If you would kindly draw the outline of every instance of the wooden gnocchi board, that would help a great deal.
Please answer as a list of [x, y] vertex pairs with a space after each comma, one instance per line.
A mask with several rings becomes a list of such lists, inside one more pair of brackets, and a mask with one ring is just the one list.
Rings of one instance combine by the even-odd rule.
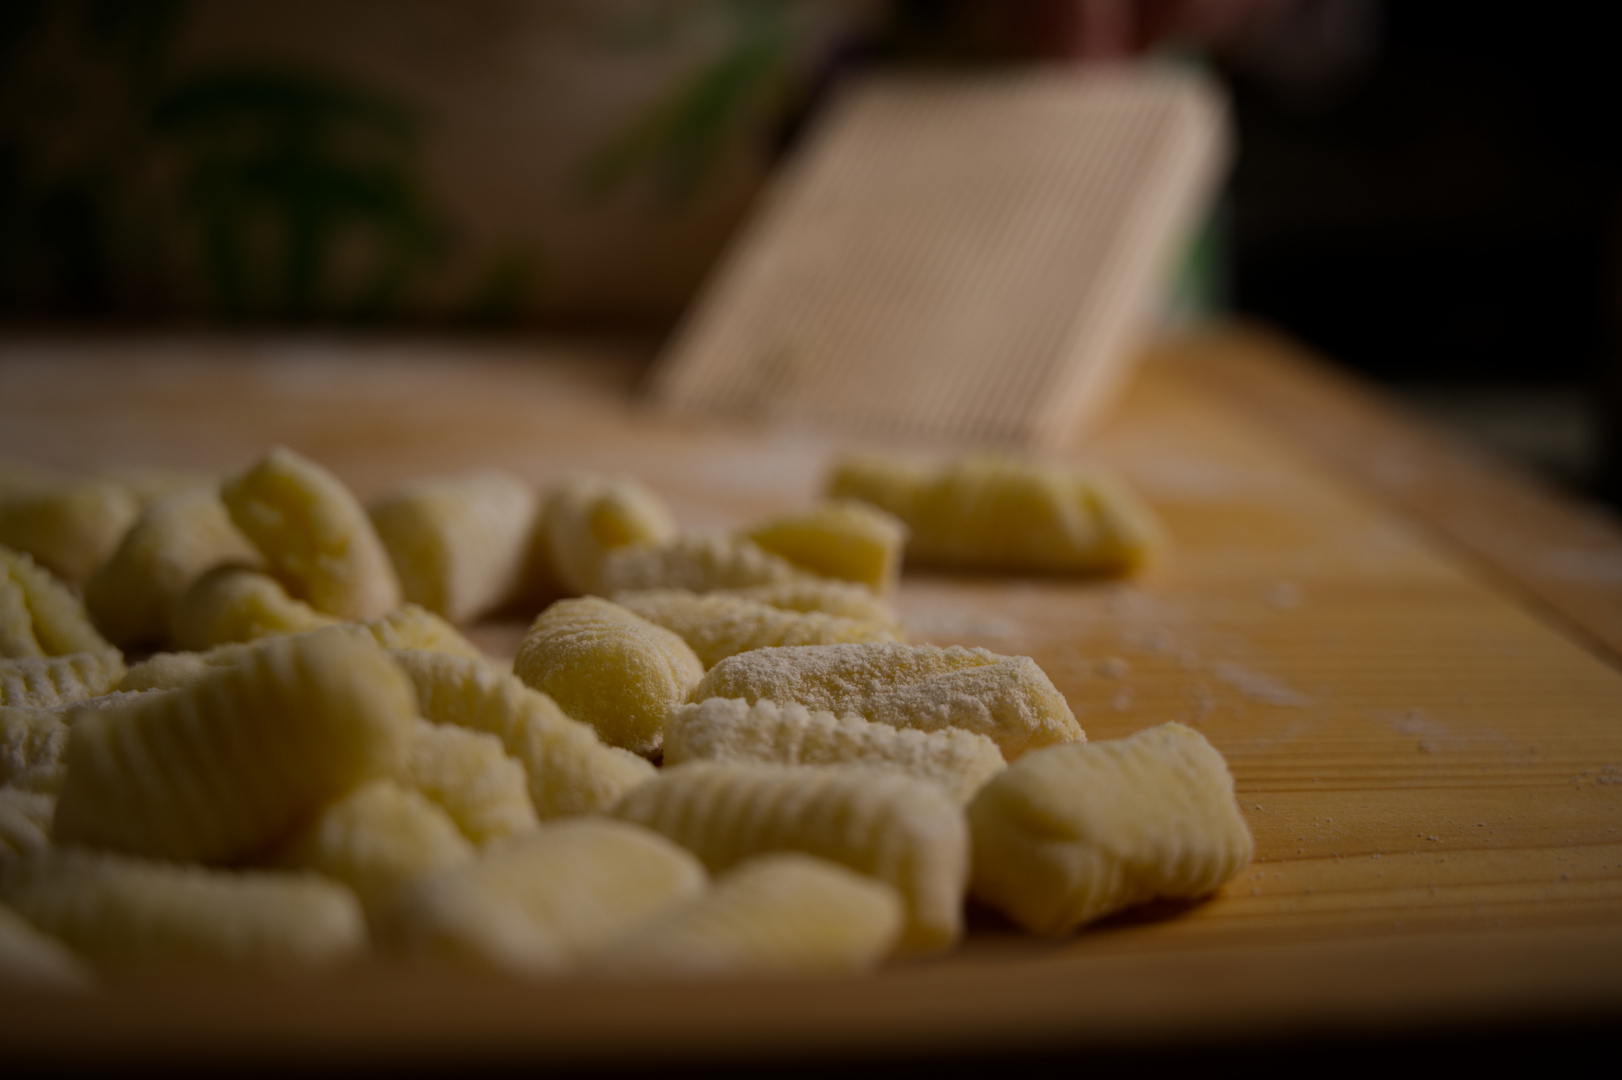
[[[1055, 942], [1024, 937], [983, 911], [959, 953], [850, 981], [625, 988], [457, 983], [380, 969], [308, 986], [119, 981], [97, 1000], [69, 1003], [0, 996], [0, 1043], [8, 1060], [98, 1060], [135, 1055], [344, 1062], [620, 1064], [1026, 1054], [1234, 1039], [1261, 1045], [1302, 1035], [1417, 1033], [1622, 1017], [1622, 534], [1614, 521], [1563, 500], [1411, 422], [1270, 335], [1231, 326], [1154, 349], [1114, 418], [1080, 451], [1121, 471], [1166, 518], [1176, 550], [1142, 579], [1118, 582], [906, 575], [899, 602], [915, 639], [1034, 655], [1073, 704], [1091, 738], [1110, 738], [1174, 718], [1197, 725], [1229, 759], [1257, 845], [1257, 861], [1208, 903], [1129, 915]], [[77, 468], [138, 464], [223, 472], [279, 441], [328, 464], [365, 497], [422, 474], [495, 464], [544, 482], [576, 467], [637, 474], [665, 494], [687, 527], [728, 527], [809, 501], [839, 440], [806, 429], [717, 425], [641, 412], [629, 403], [647, 350], [586, 344], [184, 339], [92, 342], [13, 338], [0, 345], [0, 453]], [[521, 623], [479, 628], [485, 647], [510, 652]]]

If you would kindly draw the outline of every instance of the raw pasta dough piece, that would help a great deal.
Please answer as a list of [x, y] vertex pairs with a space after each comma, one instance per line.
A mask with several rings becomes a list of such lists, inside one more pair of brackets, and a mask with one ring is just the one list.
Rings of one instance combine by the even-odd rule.
[[471, 729], [416, 720], [406, 751], [402, 780], [446, 811], [468, 839], [480, 846], [535, 827], [539, 822], [528, 792], [527, 777], [523, 764], [507, 756], [497, 737]]
[[786, 610], [808, 612], [819, 611], [832, 615], [861, 620], [889, 627], [901, 634], [901, 621], [894, 609], [865, 586], [849, 582], [818, 578], [799, 578], [790, 580], [734, 589], [715, 590], [712, 595], [733, 596], [753, 600]]
[[68, 740], [69, 728], [57, 714], [49, 710], [25, 707], [0, 706], [0, 786], [13, 786], [24, 791], [54, 793], [59, 789], [63, 773], [62, 759]]
[[55, 824], [56, 840], [178, 860], [227, 860], [249, 856], [279, 841], [319, 806], [373, 775], [397, 774], [416, 707], [410, 684], [380, 649], [336, 630], [268, 641], [250, 650], [234, 665], [214, 669], [186, 688], [142, 697], [123, 707], [75, 710]]
[[642, 544], [614, 549], [604, 558], [599, 589], [605, 596], [627, 591], [660, 588], [677, 588], [699, 593], [808, 579], [812, 576], [780, 556], [769, 553], [746, 538], [721, 535], [691, 535], [677, 537], [663, 544]]
[[28, 607], [22, 587], [0, 568], [0, 659], [40, 658], [46, 654], [34, 634], [32, 614]]
[[866, 503], [847, 499], [828, 500], [802, 512], [770, 520], [749, 530], [746, 535], [762, 548], [820, 576], [841, 579], [862, 584], [877, 593], [892, 591], [898, 578], [908, 529], [897, 516]]
[[0, 870], [0, 899], [33, 924], [94, 963], [114, 965], [219, 966], [294, 971], [327, 968], [355, 958], [365, 949], [366, 933], [363, 915], [354, 895], [344, 886], [306, 874], [225, 871], [147, 861], [109, 853], [51, 849], [31, 853]]
[[671, 768], [627, 794], [612, 811], [614, 817], [653, 828], [697, 854], [711, 871], [719, 873], [749, 857], [776, 851], [796, 851], [830, 860], [890, 883], [907, 899], [908, 921], [900, 948], [913, 954], [948, 949], [961, 935], [963, 898], [969, 871], [968, 833], [962, 810], [940, 787], [899, 773], [872, 769], [791, 767], [703, 762]]
[[602, 575], [605, 561], [611, 552], [632, 545], [661, 545], [675, 537], [675, 525], [668, 509], [656, 495], [631, 478], [584, 475], [565, 480], [547, 496], [542, 519], [545, 555], [553, 577], [568, 591], [576, 593], [605, 593]]
[[21, 483], [0, 488], [0, 544], [28, 554], [64, 581], [81, 584], [110, 557], [139, 512], [139, 501], [124, 486], [101, 479], [79, 479], [45, 484]]
[[499, 738], [508, 755], [523, 763], [534, 810], [542, 820], [597, 812], [613, 804], [624, 792], [656, 774], [652, 764], [630, 752], [603, 744], [592, 727], [569, 718], [549, 696], [482, 662], [445, 654], [417, 651], [397, 651], [394, 659], [414, 683], [421, 711], [432, 722], [487, 732]]
[[85, 964], [60, 942], [41, 932], [8, 907], [0, 904], [0, 986], [27, 990], [84, 991], [94, 986], [94, 975]]
[[301, 633], [332, 624], [336, 620], [293, 598], [274, 577], [251, 568], [227, 565], [214, 568], [197, 579], [175, 607], [172, 622], [174, 640], [183, 649], [200, 651], [224, 644], [248, 642], [266, 637]]
[[968, 808], [974, 846], [973, 894], [1033, 932], [1058, 935], [1106, 915], [1155, 898], [1196, 898], [1214, 891], [1250, 861], [1254, 844], [1235, 800], [1232, 778], [1221, 755], [1195, 729], [1170, 722], [1120, 740], [1048, 749], [1023, 758], [983, 788]]
[[656, 918], [591, 958], [588, 971], [622, 977], [806, 976], [856, 972], [869, 968], [891, 953], [906, 921], [901, 897], [892, 886], [829, 861], [795, 853], [779, 853], [752, 858], [718, 879], [711, 891]]
[[272, 572], [292, 595], [324, 613], [348, 620], [368, 619], [400, 606], [400, 587], [391, 563], [366, 513], [345, 486], [325, 469], [288, 449], [277, 447], [249, 469], [225, 481], [220, 493], [233, 521], [266, 558]]
[[893, 769], [939, 784], [961, 803], [966, 803], [983, 783], [1005, 767], [1004, 759], [991, 739], [956, 728], [927, 732], [871, 722], [853, 714], [840, 717], [825, 711], [813, 713], [799, 704], [714, 698], [673, 708], [665, 721], [664, 765], [672, 766], [698, 760], [754, 762], [790, 765], [846, 765]]
[[998, 655], [983, 649], [895, 643], [863, 643], [761, 649], [727, 658], [711, 669], [689, 698], [694, 702], [714, 697], [798, 703], [815, 712], [853, 713], [871, 721], [928, 731], [959, 727], [991, 738], [1010, 762], [1026, 750], [1085, 738], [1065, 699], [1030, 657]]
[[[367, 644], [375, 644], [387, 649], [408, 649], [442, 653], [483, 662], [483, 654], [447, 622], [413, 604], [408, 604], [381, 617], [363, 622], [338, 624], [316, 632], [341, 634]], [[158, 653], [130, 667], [118, 684], [119, 690], [132, 691], [181, 688], [190, 685], [213, 669], [232, 665], [251, 654], [262, 641], [219, 645], [202, 652]]]
[[63, 656], [81, 652], [100, 653], [117, 651], [95, 629], [83, 605], [66, 587], [27, 555], [0, 547], [0, 581], [10, 581], [16, 586], [30, 619], [31, 635], [41, 653], [28, 655]]
[[604, 742], [638, 753], [651, 753], [661, 746], [663, 717], [670, 706], [681, 702], [705, 673], [700, 660], [680, 637], [618, 605], [594, 596], [557, 601], [539, 615], [521, 643], [512, 671], [523, 683], [550, 696], [569, 716], [591, 725]]
[[850, 642], [895, 641], [895, 633], [889, 626], [817, 612], [792, 612], [753, 600], [728, 595], [698, 594], [674, 588], [616, 593], [616, 602], [646, 619], [678, 634], [692, 649], [707, 669], [730, 655], [765, 647]]
[[216, 490], [192, 490], [172, 494], [150, 504], [127, 532], [112, 557], [90, 577], [85, 586], [85, 602], [98, 627], [113, 641], [122, 645], [167, 642], [175, 605], [197, 579], [217, 565], [228, 564], [263, 569], [263, 558], [232, 521]]
[[370, 507], [370, 517], [398, 575], [404, 598], [456, 624], [466, 623], [503, 606], [523, 592], [540, 501], [530, 484], [501, 470], [484, 470], [456, 476], [420, 480], [383, 496]]
[[422, 794], [386, 778], [369, 781], [321, 810], [314, 820], [289, 841], [272, 861], [284, 869], [309, 870], [340, 882], [354, 890], [369, 915], [381, 918], [397, 889], [415, 878], [472, 860], [475, 850], [447, 813]]
[[909, 562], [955, 568], [1054, 573], [1121, 573], [1136, 569], [1162, 541], [1162, 530], [1150, 512], [1118, 482], [1097, 471], [1065, 470], [1008, 454], [984, 453], [965, 456], [942, 470], [928, 470], [903, 461], [880, 457], [851, 458], [836, 465], [828, 487], [831, 496], [862, 500], [897, 515], [911, 531], [905, 554]]
[[619, 822], [597, 819], [580, 819], [551, 825], [487, 849], [473, 862], [416, 882], [401, 895], [394, 935], [410, 953], [520, 975], [548, 975], [570, 970], [583, 956], [669, 907], [703, 892], [708, 877], [697, 859], [656, 833]]
[[121, 655], [115, 651], [76, 653], [64, 656], [0, 660], [0, 706], [52, 707], [102, 695], [114, 689], [126, 672]]

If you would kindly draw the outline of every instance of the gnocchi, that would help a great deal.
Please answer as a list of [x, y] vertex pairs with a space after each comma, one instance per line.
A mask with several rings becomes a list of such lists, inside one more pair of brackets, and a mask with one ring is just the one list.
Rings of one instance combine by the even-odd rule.
[[894, 590], [898, 578], [908, 529], [896, 515], [864, 502], [834, 498], [802, 512], [773, 519], [747, 530], [746, 537], [762, 548], [820, 576], [856, 582], [880, 594]]
[[938, 952], [954, 944], [962, 932], [962, 904], [969, 873], [969, 835], [961, 808], [938, 786], [898, 773], [871, 769], [798, 767], [702, 762], [673, 767], [628, 793], [612, 810], [613, 817], [657, 830], [696, 854], [712, 872], [719, 873], [752, 856], [789, 850], [827, 859], [892, 884], [905, 899], [908, 920], [898, 947], [909, 953]]
[[513, 673], [528, 686], [546, 693], [570, 716], [591, 725], [604, 742], [638, 753], [651, 753], [661, 746], [663, 717], [670, 706], [683, 700], [705, 671], [694, 651], [675, 633], [657, 625], [616, 604], [594, 597], [559, 600], [538, 616], [525, 637], [514, 660]]
[[989, 737], [1009, 761], [1030, 749], [1086, 738], [1064, 698], [1030, 657], [996, 655], [984, 649], [884, 642], [763, 648], [729, 657], [710, 670], [690, 695], [694, 702], [716, 697], [800, 704], [811, 710], [853, 714], [897, 727], [930, 731], [959, 728]]
[[819, 612], [795, 612], [734, 595], [698, 594], [674, 588], [617, 593], [615, 602], [646, 619], [677, 633], [692, 649], [706, 669], [731, 655], [771, 646], [823, 644], [896, 640], [896, 632], [887, 625]]
[[1049, 748], [1026, 756], [983, 787], [967, 810], [974, 844], [973, 894], [1033, 932], [1058, 935], [1123, 908], [1157, 898], [1196, 898], [1212, 892], [1250, 861], [1254, 844], [1234, 797], [1233, 780], [1221, 755], [1193, 728], [1170, 722], [1115, 741]]

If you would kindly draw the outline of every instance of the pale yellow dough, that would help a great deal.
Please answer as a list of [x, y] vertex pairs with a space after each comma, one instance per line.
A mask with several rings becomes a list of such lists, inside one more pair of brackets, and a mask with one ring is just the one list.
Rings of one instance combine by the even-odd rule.
[[673, 588], [616, 593], [614, 601], [639, 615], [680, 635], [707, 668], [730, 656], [764, 647], [896, 640], [896, 633], [889, 625], [823, 613], [793, 611], [734, 595], [712, 593], [699, 594]]
[[859, 583], [881, 595], [894, 589], [899, 575], [908, 529], [896, 515], [856, 500], [836, 499], [825, 501], [804, 511], [776, 518], [751, 528], [745, 535], [761, 547], [817, 575]]
[[655, 829], [697, 854], [711, 871], [719, 874], [750, 856], [793, 850], [829, 860], [888, 882], [906, 898], [908, 919], [900, 948], [910, 953], [937, 952], [951, 947], [961, 935], [963, 898], [969, 871], [968, 835], [962, 808], [939, 786], [896, 772], [854, 768], [822, 768], [700, 762], [664, 769], [658, 777], [629, 792], [611, 812], [617, 818]]
[[1195, 729], [1170, 722], [1119, 740], [1053, 748], [1028, 755], [983, 787], [968, 809], [974, 845], [973, 894], [1033, 932], [1056, 935], [1130, 906], [1158, 898], [1193, 899], [1212, 893], [1249, 863], [1254, 845], [1235, 798], [1233, 780], [1222, 757]]
[[1031, 749], [1085, 738], [1065, 699], [1030, 657], [996, 655], [986, 650], [883, 642], [766, 648], [731, 656], [713, 667], [690, 695], [693, 702], [715, 697], [800, 704], [813, 711], [856, 714], [868, 720], [927, 731], [961, 728], [990, 738], [1008, 761]]

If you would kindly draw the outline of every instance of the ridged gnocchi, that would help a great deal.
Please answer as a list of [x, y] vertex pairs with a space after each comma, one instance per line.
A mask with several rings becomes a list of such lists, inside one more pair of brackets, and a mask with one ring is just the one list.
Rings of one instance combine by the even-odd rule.
[[590, 957], [585, 969], [593, 974], [626, 977], [808, 976], [858, 972], [874, 965], [892, 952], [905, 924], [904, 904], [893, 886], [825, 860], [796, 853], [777, 853], [749, 859], [718, 879], [708, 893], [671, 909]]
[[363, 508], [345, 486], [325, 468], [280, 446], [222, 484], [221, 495], [233, 522], [264, 556], [271, 571], [292, 595], [321, 612], [346, 620], [359, 620], [381, 615], [401, 605], [400, 587], [391, 562]]
[[401, 893], [388, 937], [407, 953], [447, 963], [528, 976], [557, 975], [576, 967], [588, 954], [671, 906], [701, 894], [708, 878], [698, 859], [654, 832], [616, 821], [586, 818], [553, 824], [485, 850], [473, 862], [418, 880]]
[[798, 513], [778, 517], [749, 529], [745, 535], [760, 547], [818, 575], [855, 582], [881, 594], [892, 591], [899, 576], [908, 529], [896, 515], [859, 500], [832, 499]]
[[386, 655], [374, 645], [334, 630], [264, 642], [230, 666], [214, 668], [186, 688], [141, 697], [119, 708], [74, 710], [55, 822], [56, 840], [173, 860], [222, 861], [247, 857], [281, 840], [319, 806], [370, 776], [397, 774], [416, 708], [411, 686]]
[[660, 544], [639, 544], [614, 549], [604, 557], [598, 591], [605, 595], [636, 590], [667, 588], [704, 592], [802, 580], [813, 576], [781, 557], [768, 552], [747, 538], [724, 535], [684, 535]]
[[849, 582], [819, 578], [797, 578], [788, 580], [732, 589], [714, 590], [711, 595], [732, 596], [756, 601], [789, 611], [818, 612], [860, 620], [889, 627], [901, 636], [901, 620], [892, 606], [865, 586]]
[[116, 687], [126, 671], [121, 655], [116, 651], [74, 653], [64, 656], [0, 659], [0, 706], [25, 706], [49, 708], [105, 694]]
[[224, 564], [263, 569], [264, 558], [233, 523], [216, 489], [191, 489], [173, 493], [148, 505], [124, 536], [114, 553], [85, 583], [85, 603], [98, 628], [117, 645], [164, 644], [171, 640], [171, 622], [176, 604], [196, 580], [213, 567]]
[[927, 731], [959, 728], [989, 737], [1010, 761], [1028, 750], [1085, 738], [1065, 699], [1030, 657], [996, 655], [986, 650], [886, 642], [766, 648], [739, 654], [715, 664], [691, 694], [693, 702], [715, 697], [799, 704], [817, 712], [853, 713], [871, 721]]
[[1211, 893], [1245, 866], [1253, 854], [1253, 841], [1235, 800], [1233, 781], [1222, 756], [1194, 729], [1170, 722], [1119, 740], [1051, 748], [1028, 755], [983, 787], [967, 810], [974, 844], [973, 894], [1032, 932], [1055, 935], [1136, 904], [1158, 898], [1196, 898]]
[[961, 936], [963, 899], [969, 872], [969, 839], [963, 811], [951, 797], [935, 785], [896, 772], [853, 768], [821, 768], [702, 762], [673, 767], [628, 793], [611, 811], [615, 818], [652, 828], [694, 852], [713, 873], [719, 873], [752, 856], [792, 850], [829, 860], [889, 883], [905, 897], [908, 919], [899, 948], [910, 953], [937, 952], [950, 947]]
[[[9, 582], [14, 588], [8, 591], [11, 598], [5, 601], [8, 620], [26, 615], [29, 621], [26, 631], [8, 626], [0, 632], [9, 638], [14, 635], [36, 646], [30, 650], [26, 643], [21, 656], [63, 656], [81, 652], [98, 653], [115, 651], [110, 643], [97, 632], [83, 605], [66, 587], [26, 554], [0, 547], [0, 582]], [[17, 613], [15, 605], [20, 601], [22, 611]]]
[[812, 713], [799, 704], [714, 698], [673, 708], [665, 721], [664, 762], [668, 767], [703, 760], [771, 763], [787, 765], [851, 766], [894, 769], [940, 785], [960, 802], [966, 803], [986, 780], [1006, 767], [997, 745], [987, 738], [955, 727], [927, 732], [868, 721], [857, 715], [836, 716], [826, 711]]
[[522, 479], [500, 470], [482, 470], [461, 475], [418, 480], [386, 494], [369, 506], [369, 515], [399, 578], [404, 599], [459, 625], [498, 609], [519, 596], [528, 584], [532, 543], [541, 504], [536, 491]]
[[1096, 471], [1064, 470], [1005, 453], [970, 454], [937, 471], [891, 457], [854, 457], [836, 464], [828, 485], [829, 496], [866, 502], [896, 515], [910, 531], [905, 556], [908, 562], [952, 568], [1051, 573], [1123, 573], [1138, 568], [1163, 542], [1163, 530], [1149, 510], [1116, 481]]
[[116, 966], [237, 968], [294, 972], [329, 968], [356, 959], [366, 948], [366, 925], [356, 897], [342, 885], [308, 874], [230, 871], [149, 861], [106, 852], [41, 849], [0, 867], [0, 900], [38, 928], [92, 962]]
[[525, 637], [514, 660], [513, 673], [527, 685], [550, 696], [571, 717], [591, 725], [604, 742], [638, 753], [651, 753], [661, 746], [663, 717], [670, 706], [682, 701], [704, 675], [703, 665], [690, 647], [677, 635], [622, 607], [593, 596], [556, 601], [537, 617]]
[[446, 811], [466, 837], [479, 846], [534, 828], [539, 822], [528, 792], [528, 779], [523, 764], [507, 755], [498, 737], [466, 728], [420, 720], [414, 722], [404, 756], [402, 780]]
[[62, 759], [68, 740], [69, 728], [59, 715], [49, 710], [24, 707], [0, 706], [0, 786], [11, 786], [22, 790], [55, 793], [60, 785], [63, 772]]
[[430, 721], [489, 733], [500, 740], [507, 754], [524, 764], [532, 805], [541, 820], [591, 813], [608, 807], [626, 791], [656, 774], [647, 760], [601, 741], [593, 728], [568, 717], [549, 696], [481, 662], [446, 654], [407, 650], [393, 653], [395, 661], [413, 682], [422, 712]]
[[617, 593], [614, 601], [636, 614], [676, 633], [689, 645], [707, 669], [728, 656], [765, 647], [897, 640], [894, 630], [887, 625], [818, 612], [791, 611], [733, 595], [699, 594], [673, 588]]

